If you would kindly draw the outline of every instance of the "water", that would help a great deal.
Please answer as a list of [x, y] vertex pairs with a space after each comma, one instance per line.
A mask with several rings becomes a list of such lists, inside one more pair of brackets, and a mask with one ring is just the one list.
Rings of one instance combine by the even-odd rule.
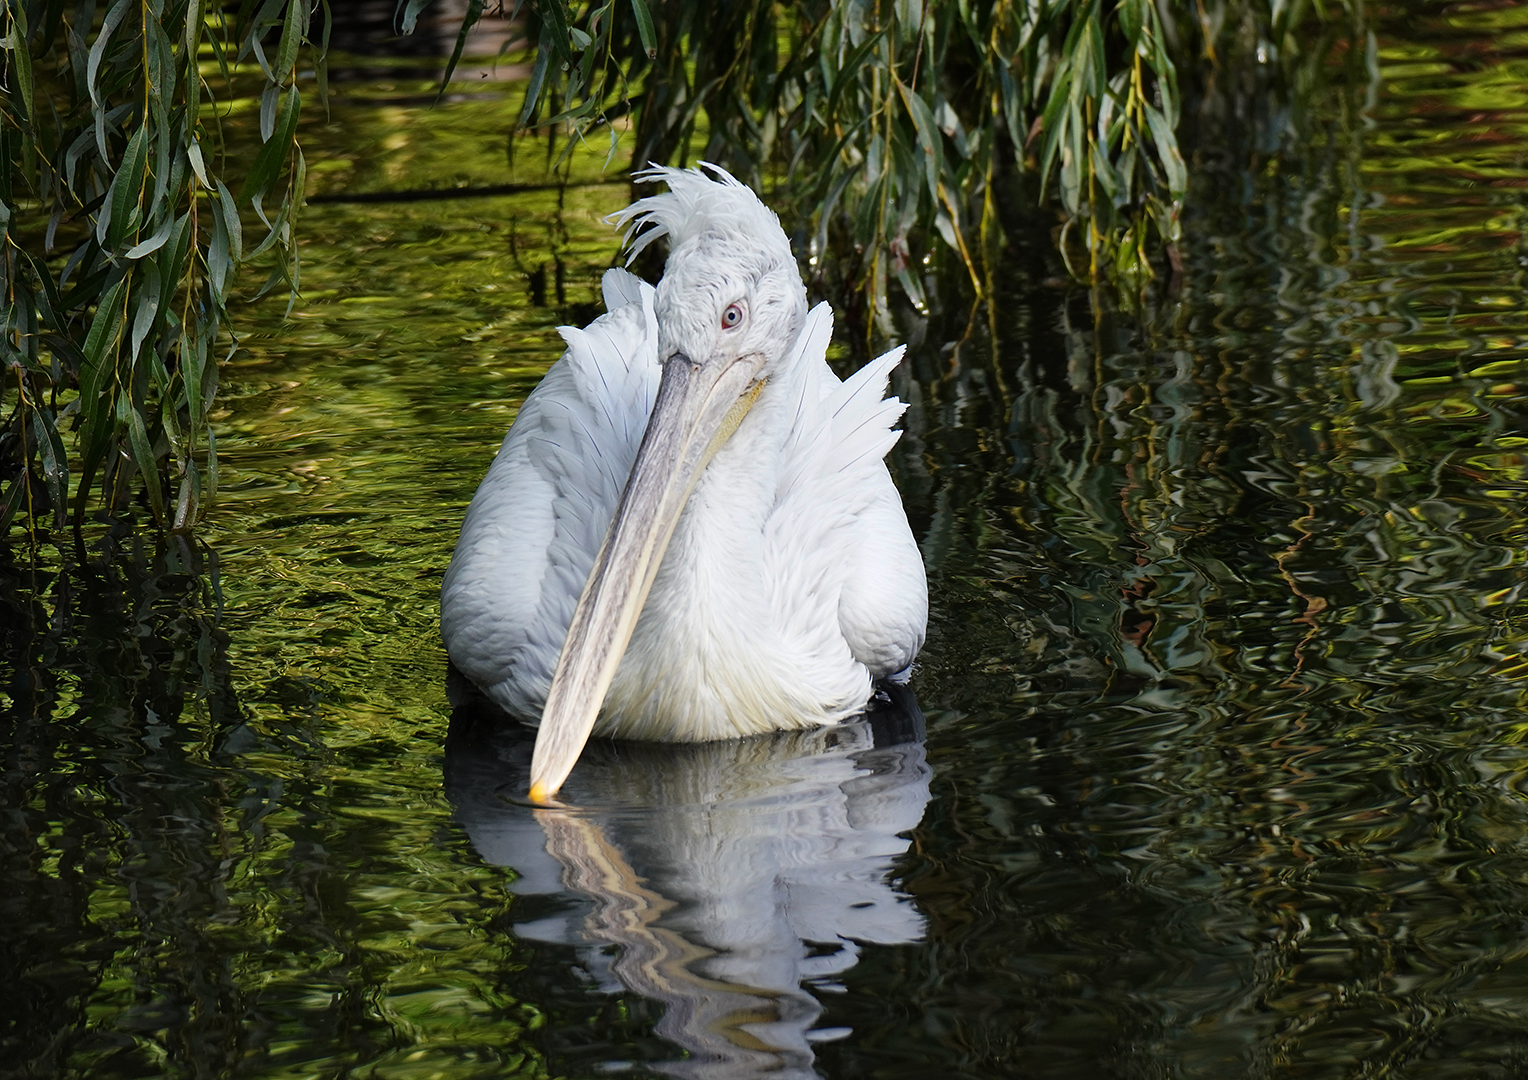
[[[899, 328], [913, 346], [896, 391], [913, 404], [892, 463], [930, 567], [933, 626], [913, 694], [840, 731], [671, 751], [600, 745], [573, 776], [581, 812], [537, 815], [520, 806], [525, 737], [449, 700], [435, 598], [461, 513], [516, 406], [557, 353], [556, 324], [590, 319], [614, 239], [597, 218], [627, 198], [619, 183], [474, 199], [310, 205], [302, 220], [305, 301], [247, 304], [245, 348], [220, 393], [221, 496], [201, 547], [146, 548], [125, 531], [31, 553], [16, 533], [0, 584], [4, 733], [0, 777], [0, 1071], [17, 1076], [466, 1077], [607, 1075], [901, 1077], [1516, 1076], [1528, 1069], [1528, 618], [1524, 602], [1528, 302], [1522, 277], [1523, 13], [1509, 7], [1433, 6], [1378, 22], [1372, 81], [1309, 118], [1304, 150], [1275, 165], [1232, 139], [1200, 153], [1181, 284], [1137, 312], [1057, 285], [1046, 234], [1013, 234], [992, 318], [957, 304]], [[373, 66], [306, 135], [320, 193], [498, 182], [513, 84], [481, 78], [432, 111], [424, 74]]]

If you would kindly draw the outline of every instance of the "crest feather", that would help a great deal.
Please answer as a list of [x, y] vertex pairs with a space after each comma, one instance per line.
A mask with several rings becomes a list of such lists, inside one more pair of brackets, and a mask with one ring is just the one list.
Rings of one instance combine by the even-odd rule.
[[700, 167], [684, 169], [653, 165], [635, 174], [634, 180], [667, 183], [669, 191], [640, 199], [606, 218], [622, 230], [627, 252], [627, 266], [653, 241], [668, 236], [671, 251], [690, 238], [710, 232], [738, 237], [769, 248], [777, 248], [776, 254], [788, 262], [792, 260], [789, 242], [775, 214], [767, 208], [752, 190], [716, 164], [701, 162]]

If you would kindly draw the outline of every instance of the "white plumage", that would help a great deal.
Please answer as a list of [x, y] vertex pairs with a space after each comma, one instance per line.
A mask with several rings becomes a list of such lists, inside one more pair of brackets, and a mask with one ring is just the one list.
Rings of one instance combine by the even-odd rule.
[[[906, 670], [923, 641], [927, 591], [921, 559], [883, 459], [900, 433], [891, 428], [905, 406], [882, 395], [902, 349], [892, 350], [841, 383], [825, 363], [833, 316], [825, 303], [807, 313], [804, 289], [779, 223], [751, 191], [721, 171], [653, 169], [671, 192], [641, 200], [617, 215], [635, 251], [666, 234], [672, 252], [657, 290], [620, 269], [604, 275], [606, 313], [585, 329], [562, 328], [568, 350], [526, 400], [471, 505], [442, 591], [442, 633], [455, 666], [505, 709], [534, 724], [542, 717], [581, 593], [598, 623], [596, 580], [619, 570], [651, 582], [643, 602], [639, 580], [627, 587], [628, 626], [612, 636], [608, 690], [598, 686], [589, 709], [596, 733], [640, 739], [700, 741], [833, 723], [861, 710], [874, 678]], [[655, 469], [672, 472], [669, 520], [642, 534], [657, 563], [627, 562], [614, 518], [624, 490]], [[713, 379], [669, 411], [699, 420], [671, 421], [683, 435], [692, 473], [637, 458], [668, 365], [674, 378]], [[613, 568], [595, 561], [609, 532]], [[622, 507], [623, 520], [647, 511]]]

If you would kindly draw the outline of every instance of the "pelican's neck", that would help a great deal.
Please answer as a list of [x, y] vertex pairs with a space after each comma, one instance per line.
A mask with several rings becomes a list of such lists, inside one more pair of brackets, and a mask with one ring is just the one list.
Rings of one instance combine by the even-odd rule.
[[680, 589], [730, 588], [760, 577], [759, 549], [766, 520], [774, 508], [778, 493], [784, 446], [791, 432], [799, 396], [800, 372], [789, 370], [771, 377], [733, 436], [719, 448], [699, 479], [680, 518], [660, 571], [660, 580]]

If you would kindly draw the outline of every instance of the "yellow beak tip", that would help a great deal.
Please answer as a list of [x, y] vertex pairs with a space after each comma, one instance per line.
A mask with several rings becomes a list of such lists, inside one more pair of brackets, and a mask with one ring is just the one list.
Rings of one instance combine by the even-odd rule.
[[550, 789], [543, 783], [533, 783], [530, 789], [528, 796], [529, 800], [534, 803], [543, 804], [549, 803], [555, 793], [555, 789]]

